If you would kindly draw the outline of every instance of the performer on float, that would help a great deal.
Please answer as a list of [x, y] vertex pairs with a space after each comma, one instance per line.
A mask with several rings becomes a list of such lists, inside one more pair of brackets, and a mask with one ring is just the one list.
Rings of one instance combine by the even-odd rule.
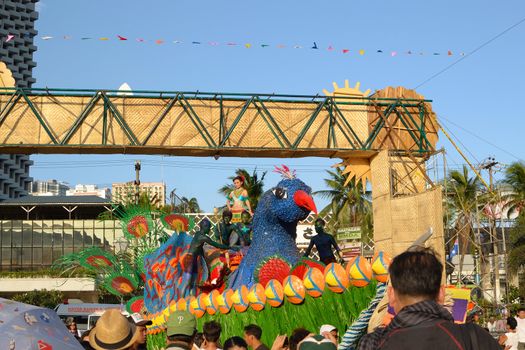
[[341, 263], [344, 263], [344, 260], [341, 256], [341, 251], [338, 245], [333, 236], [327, 233], [324, 229], [325, 225], [325, 221], [321, 218], [315, 219], [315, 230], [318, 234], [311, 238], [311, 241], [304, 255], [306, 257], [308, 257], [314, 245], [318, 251], [320, 259], [324, 264], [328, 264], [336, 261], [333, 251], [332, 247], [336, 249], [337, 255]]
[[227, 197], [226, 205], [229, 211], [233, 212], [232, 222], [235, 223], [241, 222], [241, 213], [246, 210], [248, 211], [251, 216], [253, 213], [249, 199], [247, 190], [244, 188], [245, 178], [242, 176], [236, 176], [233, 180], [234, 188]]
[[[190, 294], [198, 282], [205, 282], [200, 280], [199, 276], [208, 275], [209, 269], [206, 263], [205, 255], [203, 247], [205, 243], [219, 249], [227, 250], [229, 249], [238, 250], [238, 248], [230, 248], [230, 246], [213, 241], [209, 236], [211, 225], [210, 221], [205, 217], [199, 224], [200, 230], [196, 232], [191, 242], [187, 256], [184, 260], [186, 261], [185, 272], [185, 276], [184, 280], [186, 283], [183, 288], [182, 295], [185, 296]], [[207, 273], [203, 273], [202, 269]]]
[[232, 212], [229, 210], [224, 210], [222, 214], [222, 220], [215, 226], [214, 230], [214, 234], [215, 240], [225, 245], [232, 247], [240, 245], [239, 241], [241, 234], [239, 233], [238, 228], [232, 221]]
[[240, 245], [243, 247], [247, 247], [251, 244], [252, 226], [252, 217], [250, 213], [246, 211], [243, 211], [241, 215], [241, 222], [237, 224], [238, 226], [238, 231], [240, 234]]

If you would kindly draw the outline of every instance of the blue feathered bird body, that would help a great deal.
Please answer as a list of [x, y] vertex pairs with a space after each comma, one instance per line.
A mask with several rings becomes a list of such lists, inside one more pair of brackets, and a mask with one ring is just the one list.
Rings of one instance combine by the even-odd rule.
[[283, 179], [275, 187], [265, 192], [259, 202], [253, 218], [253, 239], [250, 247], [239, 268], [230, 276], [229, 287], [235, 289], [243, 285], [249, 287], [256, 283], [255, 269], [269, 257], [276, 255], [280, 256], [291, 265], [295, 264], [301, 259], [295, 240], [297, 235], [296, 231], [297, 223], [307, 217], [311, 210], [303, 205], [298, 198], [307, 195], [311, 201], [311, 188], [298, 179]]

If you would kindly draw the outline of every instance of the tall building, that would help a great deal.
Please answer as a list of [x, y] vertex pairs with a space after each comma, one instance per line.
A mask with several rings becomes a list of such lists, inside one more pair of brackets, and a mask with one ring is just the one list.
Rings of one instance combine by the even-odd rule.
[[106, 199], [111, 199], [111, 190], [105, 187], [100, 189], [95, 185], [88, 184], [88, 185], [81, 184], [77, 184], [74, 189], [67, 190], [66, 193], [67, 196], [95, 196]]
[[63, 182], [60, 182], [54, 179], [45, 181], [37, 180], [32, 182], [30, 194], [33, 196], [66, 196], [67, 192], [70, 188], [68, 184]]
[[[1, 0], [0, 5], [0, 61], [4, 62], [12, 73], [17, 87], [31, 87], [35, 80], [32, 76], [32, 69], [37, 65], [33, 60], [33, 54], [37, 49], [32, 40], [38, 34], [34, 27], [34, 23], [39, 14], [35, 11], [35, 5], [38, 0]], [[29, 175], [29, 168], [33, 163], [27, 155], [0, 155], [0, 201], [10, 198], [17, 198], [27, 195], [32, 179]]]
[[33, 179], [29, 175], [29, 167], [34, 163], [25, 155], [18, 155], [10, 154], [12, 155], [0, 154], [0, 202], [9, 198], [18, 198], [27, 195], [30, 188], [31, 183]]
[[[152, 204], [159, 206], [165, 205], [166, 199], [166, 184], [162, 182], [144, 182], [139, 185], [139, 194], [147, 193], [149, 199]], [[123, 203], [129, 203], [134, 201], [136, 197], [136, 188], [132, 181], [129, 183], [112, 183], [112, 198], [114, 202]]]
[[[2, 39], [0, 43], [0, 60], [5, 63], [12, 73], [17, 87], [31, 87], [35, 80], [32, 76], [32, 69], [37, 65], [33, 60], [33, 53], [38, 49], [32, 42], [37, 33], [34, 27], [34, 23], [38, 16], [38, 12], [35, 11], [35, 5], [38, 0], [4, 0], [0, 2], [0, 36]], [[8, 36], [13, 38], [7, 42]]]

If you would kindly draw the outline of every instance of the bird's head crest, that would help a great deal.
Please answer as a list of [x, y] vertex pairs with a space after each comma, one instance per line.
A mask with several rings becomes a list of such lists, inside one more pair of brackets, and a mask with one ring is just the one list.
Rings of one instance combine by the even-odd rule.
[[291, 169], [287, 166], [283, 164], [282, 165], [281, 167], [275, 166], [274, 168], [274, 172], [281, 174], [281, 176], [285, 179], [295, 179], [296, 177], [296, 171], [294, 170], [289, 170]]

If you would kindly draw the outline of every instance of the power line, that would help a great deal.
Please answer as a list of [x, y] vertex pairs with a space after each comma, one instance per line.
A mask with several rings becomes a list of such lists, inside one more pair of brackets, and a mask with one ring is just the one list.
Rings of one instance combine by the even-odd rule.
[[449, 119], [442, 116], [440, 116], [440, 119], [444, 119], [445, 120], [466, 132], [482, 141], [483, 141], [492, 146], [509, 155], [517, 159], [517, 160], [521, 160], [523, 159], [510, 152], [485, 139], [478, 135], [472, 132], [458, 124], [455, 123]]
[[454, 66], [472, 55], [508, 32], [522, 23], [525, 22], [525, 18], [523, 18], [517, 22], [498, 34], [482, 44], [464, 56], [447, 66], [443, 69], [428, 78], [414, 88], [414, 90], [424, 85], [435, 78], [448, 70]]

